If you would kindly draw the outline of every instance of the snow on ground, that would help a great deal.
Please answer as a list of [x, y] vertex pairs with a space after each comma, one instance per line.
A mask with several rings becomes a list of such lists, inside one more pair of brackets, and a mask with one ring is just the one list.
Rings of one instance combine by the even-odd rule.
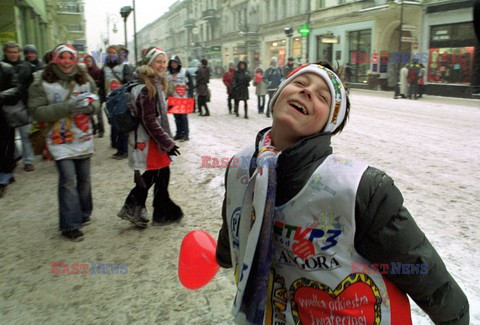
[[[150, 227], [141, 232], [115, 216], [133, 183], [133, 177], [125, 161], [113, 160], [108, 137], [96, 140], [96, 152], [92, 160], [92, 178], [94, 203], [93, 224], [84, 228], [85, 240], [79, 244], [62, 240], [57, 231], [58, 224], [56, 190], [57, 175], [53, 162], [36, 161], [37, 170], [28, 174], [18, 167], [15, 183], [8, 187], [8, 192], [0, 201], [2, 215], [0, 219], [2, 250], [0, 254], [0, 318], [3, 324], [57, 323], [108, 324], [138, 323], [183, 324], [232, 324], [230, 312], [234, 294], [232, 270], [220, 270], [213, 281], [198, 291], [188, 291], [181, 286], [176, 275], [176, 268], [180, 243], [186, 233], [194, 229], [204, 229], [215, 237], [221, 225], [220, 215], [225, 170], [221, 168], [202, 168], [202, 156], [229, 158], [242, 147], [254, 141], [257, 131], [272, 124], [270, 119], [256, 113], [256, 97], [252, 86], [248, 120], [228, 115], [225, 89], [220, 80], [211, 80], [212, 97], [210, 117], [190, 116], [191, 141], [179, 143], [181, 153], [172, 166], [170, 189], [171, 196], [183, 209], [185, 216], [181, 223], [158, 228]], [[469, 298], [472, 324], [480, 324], [480, 288], [473, 279], [480, 267], [479, 241], [480, 153], [480, 106], [478, 101], [427, 96], [420, 100], [392, 99], [393, 93], [353, 90], [351, 118], [343, 133], [333, 138], [334, 151], [352, 158], [364, 160], [392, 176], [405, 197], [405, 205], [444, 260], [447, 267]], [[128, 264], [128, 274], [51, 275], [51, 262]], [[424, 313], [413, 303], [414, 324], [432, 324]], [[170, 117], [173, 131], [175, 121]]]

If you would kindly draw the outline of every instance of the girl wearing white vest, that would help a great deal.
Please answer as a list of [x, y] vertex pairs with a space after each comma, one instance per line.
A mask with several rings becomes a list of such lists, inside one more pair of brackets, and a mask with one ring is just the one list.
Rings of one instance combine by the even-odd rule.
[[299, 66], [279, 87], [269, 104], [273, 114], [273, 127], [260, 131], [254, 145], [245, 148], [231, 159], [226, 175], [226, 193], [222, 211], [223, 225], [218, 236], [217, 261], [221, 267], [234, 267], [237, 292], [232, 310], [236, 323], [244, 324], [411, 324], [411, 313], [406, 293], [423, 309], [436, 324], [469, 324], [469, 304], [465, 295], [446, 269], [441, 259], [403, 204], [402, 195], [385, 173], [362, 162], [347, 159], [331, 153], [330, 138], [343, 129], [350, 107], [348, 96], [342, 83], [327, 62]]
[[[136, 185], [130, 192], [125, 201], [124, 205], [118, 214], [120, 218], [127, 220], [139, 227], [145, 228], [148, 222], [146, 206], [145, 205], [149, 189], [155, 184], [154, 192], [152, 225], [162, 225], [166, 223], [180, 220], [183, 215], [181, 208], [172, 201], [168, 192], [171, 156], [179, 154], [178, 148], [172, 138], [165, 105], [164, 92], [166, 87], [165, 78], [165, 70], [167, 63], [167, 57], [164, 51], [157, 48], [151, 47], [146, 52], [143, 65], [137, 71], [141, 84], [132, 89], [132, 93], [135, 97], [136, 113], [140, 123], [136, 131], [130, 132], [128, 142], [129, 165], [134, 171], [134, 178]], [[140, 171], [144, 171], [141, 176]]]
[[58, 197], [59, 203], [60, 230], [65, 237], [75, 241], [83, 240], [83, 234], [79, 229], [90, 222], [90, 217], [93, 207], [91, 191], [90, 170], [90, 158], [93, 153], [93, 136], [90, 116], [96, 112], [100, 106], [98, 98], [95, 94], [96, 86], [92, 78], [81, 68], [77, 65], [78, 55], [75, 49], [69, 45], [60, 45], [52, 51], [53, 58], [41, 75], [37, 75], [29, 90], [28, 106], [35, 120], [48, 123], [48, 133], [46, 138], [47, 148], [55, 161], [59, 175]]

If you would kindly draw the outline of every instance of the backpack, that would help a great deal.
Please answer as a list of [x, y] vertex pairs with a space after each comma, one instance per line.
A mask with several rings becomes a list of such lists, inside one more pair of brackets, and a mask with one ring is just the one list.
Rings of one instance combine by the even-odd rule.
[[140, 84], [138, 81], [131, 81], [114, 90], [107, 96], [106, 103], [106, 107], [105, 111], [109, 122], [115, 130], [121, 133], [125, 133], [135, 131], [140, 123], [136, 113], [135, 99], [131, 92], [134, 87]]
[[414, 67], [413, 67], [409, 69], [408, 74], [408, 82], [412, 83], [417, 81], [418, 73], [418, 69]]

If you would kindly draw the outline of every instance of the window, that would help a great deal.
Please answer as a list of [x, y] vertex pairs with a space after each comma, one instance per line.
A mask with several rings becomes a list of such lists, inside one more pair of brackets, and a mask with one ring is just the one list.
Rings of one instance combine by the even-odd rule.
[[67, 25], [67, 28], [69, 32], [83, 32], [83, 29], [81, 25], [77, 24], [69, 24], [71, 25]]
[[317, 8], [317, 9], [321, 9], [325, 8], [325, 0], [317, 0], [316, 4]]
[[[473, 72], [474, 46], [470, 47], [437, 48], [430, 48], [428, 58], [425, 58], [424, 63], [428, 63], [428, 82], [433, 83], [467, 84], [471, 82], [471, 75]], [[420, 58], [420, 62], [422, 63], [422, 58]]]
[[75, 2], [57, 2], [57, 9], [59, 12], [74, 13], [80, 13], [80, 9], [79, 5]]
[[370, 68], [370, 63], [366, 60], [356, 60], [352, 61], [352, 56], [353, 52], [367, 53], [369, 56], [371, 52], [371, 30], [369, 29], [365, 30], [353, 31], [348, 33], [349, 39], [348, 43], [349, 49], [349, 61], [351, 69], [351, 82], [366, 83], [368, 79], [367, 73]]

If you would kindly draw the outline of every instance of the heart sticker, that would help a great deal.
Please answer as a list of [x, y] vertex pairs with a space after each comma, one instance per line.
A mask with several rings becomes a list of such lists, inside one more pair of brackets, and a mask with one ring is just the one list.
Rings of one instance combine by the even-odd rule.
[[186, 86], [178, 85], [175, 88], [176, 93], [181, 97], [185, 97], [184, 96], [186, 93]]
[[145, 149], [146, 145], [144, 142], [137, 142], [136, 144], [136, 148], [142, 151]]
[[77, 127], [81, 130], [85, 132], [89, 129], [89, 125], [90, 119], [87, 115], [83, 114], [79, 114], [74, 116], [74, 120]]
[[315, 254], [315, 250], [314, 245], [311, 241], [303, 239], [298, 241], [292, 245], [292, 249], [295, 254], [305, 260], [307, 259], [311, 256]]
[[304, 278], [299, 279], [292, 283], [290, 290], [290, 294], [292, 298], [292, 314], [296, 324], [328, 324], [332, 323], [361, 324], [373, 324], [377, 325], [381, 323], [381, 310], [382, 298], [379, 289], [373, 280], [367, 274], [349, 274], [333, 291], [330, 287], [319, 282]]

